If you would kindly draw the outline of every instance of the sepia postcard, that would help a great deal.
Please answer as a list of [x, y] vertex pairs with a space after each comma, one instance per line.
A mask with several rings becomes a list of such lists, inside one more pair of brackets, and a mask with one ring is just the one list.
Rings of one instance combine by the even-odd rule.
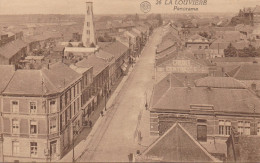
[[260, 162], [260, 0], [255, 0], [0, 0], [0, 163], [15, 162], [184, 162], [234, 162], [238, 163], [253, 162]]

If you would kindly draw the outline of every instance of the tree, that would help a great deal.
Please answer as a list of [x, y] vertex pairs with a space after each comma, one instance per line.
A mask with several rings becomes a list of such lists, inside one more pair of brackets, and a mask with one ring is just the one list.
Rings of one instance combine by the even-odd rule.
[[224, 48], [224, 53], [225, 57], [237, 57], [237, 53], [238, 53], [237, 49], [230, 43], [228, 47], [225, 49]]
[[199, 32], [199, 35], [206, 38], [210, 39], [212, 37], [206, 32]]
[[163, 20], [161, 14], [156, 14], [155, 18], [159, 21], [159, 26], [163, 25]]
[[68, 47], [72, 47], [74, 46], [70, 43], [66, 46]]
[[84, 47], [83, 43], [79, 43], [78, 46], [79, 47]]
[[92, 42], [90, 45], [91, 48], [95, 48], [96, 47], [94, 43]]
[[254, 47], [250, 44], [249, 46], [244, 48], [240, 53], [239, 56], [242, 57], [256, 57], [258, 55], [255, 47]]

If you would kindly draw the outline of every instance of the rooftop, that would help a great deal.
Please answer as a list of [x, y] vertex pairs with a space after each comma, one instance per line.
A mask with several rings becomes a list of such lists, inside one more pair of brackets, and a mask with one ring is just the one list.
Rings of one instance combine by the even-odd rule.
[[203, 87], [220, 88], [231, 88], [236, 89], [234, 88], [241, 89], [245, 88], [245, 85], [244, 85], [239, 81], [231, 77], [204, 77], [206, 78], [202, 78], [195, 81], [195, 82], [196, 87]]
[[6, 58], [9, 59], [11, 58], [18, 52], [22, 49], [26, 47], [27, 45], [27, 43], [22, 40], [18, 39], [16, 40], [6, 44], [5, 45], [0, 47], [0, 55], [1, 55]]
[[194, 162], [195, 159], [196, 161], [197, 162], [220, 162], [220, 161], [211, 155], [191, 136], [189, 132], [184, 129], [181, 124], [177, 123], [175, 123], [172, 127], [153, 143], [139, 156], [137, 156], [137, 161], [148, 161], [155, 162], [153, 161], [162, 162]]
[[[236, 89], [216, 88], [194, 87], [177, 87], [175, 88], [171, 88], [164, 92], [161, 96], [157, 102], [153, 105], [152, 110], [157, 111], [176, 111], [189, 112], [191, 108], [191, 105], [206, 106], [212, 106], [215, 112], [222, 112], [229, 113], [227, 112], [238, 113], [243, 113], [252, 114], [253, 112], [251, 105], [256, 105], [256, 113], [260, 113], [260, 100], [253, 94], [249, 90], [245, 89]], [[157, 92], [153, 93], [157, 95]]]
[[236, 68], [229, 72], [227, 72], [228, 75], [235, 78], [239, 80], [260, 80], [260, 75], [259, 71], [260, 69], [260, 65], [258, 64], [246, 64], [239, 66]]
[[114, 55], [115, 59], [117, 59], [122, 56], [122, 55], [128, 51], [128, 47], [121, 43], [122, 42], [116, 41], [114, 42], [113, 42], [110, 44], [109, 44], [102, 49], [104, 51], [113, 55]]
[[84, 59], [76, 63], [76, 66], [79, 68], [89, 68], [93, 67], [93, 75], [96, 76], [106, 68], [109, 64], [110, 63], [107, 63], [104, 59], [98, 58], [98, 57], [94, 55], [90, 55], [90, 56], [87, 57], [89, 58], [84, 58]]
[[2, 92], [4, 90], [11, 79], [14, 73], [15, 73], [15, 69], [13, 65], [0, 65], [0, 77], [1, 75], [0, 82], [0, 92]]
[[45, 95], [59, 92], [63, 90], [68, 87], [71, 83], [81, 77], [81, 75], [70, 68], [64, 64], [59, 62], [49, 66], [49, 69], [45, 68], [44, 68], [40, 70], [16, 70], [10, 82], [7, 86], [3, 92], [3, 94], [10, 94], [29, 95], [33, 95], [37, 96], [41, 95]]

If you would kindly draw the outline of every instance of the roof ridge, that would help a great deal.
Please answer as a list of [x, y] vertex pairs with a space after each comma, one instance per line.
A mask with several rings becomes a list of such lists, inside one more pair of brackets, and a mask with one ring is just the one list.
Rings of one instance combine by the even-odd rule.
[[174, 125], [172, 126], [161, 136], [154, 141], [148, 148], [143, 151], [142, 155], [148, 154], [146, 153], [152, 149], [150, 148], [152, 148], [162, 139], [175, 127], [176, 127], [177, 123], [174, 123], [176, 124], [172, 124]]
[[208, 152], [197, 140], [195, 140], [185, 128], [183, 128], [181, 124], [177, 123], [177, 124], [190, 138], [205, 154], [211, 159], [215, 162], [221, 162], [221, 161], [217, 159]]
[[[55, 86], [56, 85], [51, 82], [51, 81], [43, 71], [44, 70], [40, 70], [40, 73], [42, 77], [42, 80], [44, 79], [48, 80], [46, 81], [48, 82], [55, 88], [56, 88], [56, 90], [56, 91], [60, 89], [57, 89], [57, 87]], [[46, 84], [45, 87], [47, 87]], [[43, 82], [44, 82], [45, 81], [43, 81]]]
[[9, 85], [12, 80], [14, 76], [17, 71], [15, 71], [10, 79], [3, 90], [1, 91], [3, 92], [0, 92], [1, 93], [3, 93]]
[[238, 69], [234, 75], [232, 76], [235, 78], [237, 74], [238, 74], [241, 69], [242, 65], [240, 65], [239, 68], [237, 66]]
[[175, 89], [170, 87], [169, 87], [157, 101], [154, 105], [153, 103], [153, 106], [157, 105], [163, 98], [164, 97], [165, 97], [168, 92], [172, 89]]

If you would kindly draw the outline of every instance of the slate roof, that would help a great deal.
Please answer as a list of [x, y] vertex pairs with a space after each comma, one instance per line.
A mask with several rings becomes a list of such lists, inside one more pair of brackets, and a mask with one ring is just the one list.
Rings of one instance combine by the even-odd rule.
[[0, 77], [1, 75], [0, 80], [0, 93], [4, 90], [11, 79], [15, 71], [15, 69], [13, 65], [0, 65]]
[[161, 42], [161, 44], [159, 44], [156, 51], [158, 52], [156, 53], [160, 53], [168, 49], [169, 48], [170, 48], [176, 44], [176, 42], [170, 39], [166, 39], [168, 40], [163, 40], [165, 41]]
[[156, 104], [161, 97], [171, 88], [178, 87], [184, 87], [188, 85], [191, 86], [195, 86], [194, 81], [198, 79], [203, 78], [207, 76], [207, 74], [195, 73], [171, 73], [169, 74], [155, 85], [154, 89], [153, 100], [153, 104]]
[[213, 58], [212, 61], [217, 62], [242, 62], [246, 63], [250, 62], [248, 63], [254, 63], [252, 62], [256, 60], [256, 58], [254, 57], [224, 57], [222, 58]]
[[256, 64], [245, 64], [243, 65], [242, 65], [227, 73], [230, 76], [235, 78], [239, 80], [260, 80], [260, 65]]
[[194, 34], [196, 35], [192, 35], [189, 39], [188, 37], [187, 43], [199, 42], [202, 43], [209, 43], [208, 39], [205, 38], [197, 34]]
[[70, 68], [64, 64], [59, 62], [49, 66], [49, 69], [45, 68], [44, 68], [40, 70], [16, 70], [10, 82], [6, 88], [3, 92], [3, 94], [29, 95], [33, 96], [33, 95], [37, 96], [50, 94], [59, 92], [71, 85], [71, 83], [81, 77], [81, 75]]
[[16, 40], [11, 42], [4, 45], [0, 47], [0, 55], [8, 59], [12, 58], [12, 57], [22, 49], [26, 47], [27, 47], [27, 43], [22, 40], [18, 39]]
[[218, 39], [214, 41], [213, 41], [211, 45], [210, 44], [210, 49], [226, 49], [229, 45], [230, 43], [225, 41], [224, 39]]
[[107, 52], [102, 50], [99, 50], [96, 52], [95, 53], [96, 56], [109, 62], [114, 58], [114, 55], [111, 54]]
[[238, 113], [245, 113], [252, 114], [252, 108], [250, 107], [253, 103], [256, 107], [256, 113], [260, 113], [260, 100], [253, 94], [249, 90], [245, 89], [236, 89], [216, 88], [194, 87], [186, 88], [188, 87], [177, 87], [175, 88], [171, 88], [166, 91], [160, 98], [157, 103], [153, 105], [152, 110], [155, 111], [173, 111], [190, 112], [190, 105], [203, 105], [214, 106], [215, 112], [222, 112], [229, 113], [227, 112]]
[[99, 58], [94, 55], [90, 55], [90, 56], [87, 57], [89, 58], [84, 58], [84, 59], [76, 63], [76, 66], [80, 68], [89, 68], [93, 67], [93, 75], [96, 76], [106, 68], [109, 64], [110, 63], [108, 63], [103, 59]]
[[223, 31], [225, 32], [219, 31], [221, 32], [217, 31], [216, 34], [218, 36], [222, 38], [227, 42], [239, 41], [240, 39], [240, 32], [238, 31]]
[[172, 127], [153, 143], [139, 156], [135, 159], [139, 162], [195, 162], [193, 161], [200, 162], [220, 162], [220, 161], [208, 153], [200, 144], [191, 136], [189, 132], [184, 129], [181, 124], [177, 123], [175, 123]]
[[238, 88], [242, 89], [245, 88], [245, 85], [244, 85], [239, 81], [231, 77], [204, 77], [206, 78], [202, 78], [195, 81], [196, 88], [197, 87], [203, 87], [220, 88]]
[[102, 50], [111, 54], [114, 55], [115, 59], [117, 59], [122, 56], [122, 55], [128, 51], [128, 47], [121, 43], [122, 42], [116, 41], [114, 42], [113, 42], [110, 44], [109, 44], [102, 49]]

